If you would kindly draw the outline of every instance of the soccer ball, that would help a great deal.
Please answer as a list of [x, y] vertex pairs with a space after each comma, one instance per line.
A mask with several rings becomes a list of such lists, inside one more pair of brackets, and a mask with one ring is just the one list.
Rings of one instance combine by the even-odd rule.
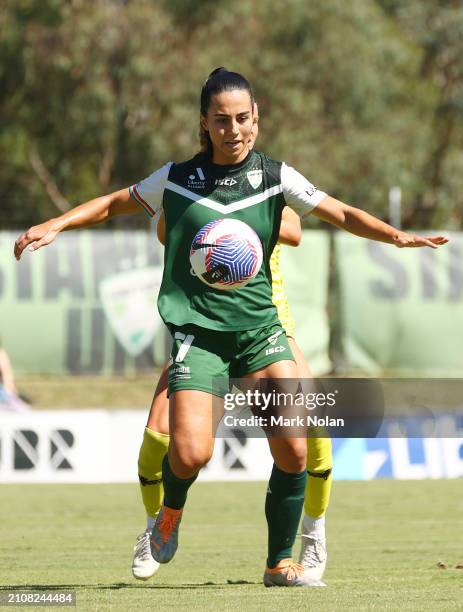
[[190, 261], [193, 271], [200, 280], [209, 286], [221, 290], [234, 290], [245, 286], [259, 272], [262, 262], [263, 255], [261, 242], [257, 234], [250, 226], [243, 222], [235, 219], [221, 219], [210, 222], [197, 232], [192, 242], [190, 253]]

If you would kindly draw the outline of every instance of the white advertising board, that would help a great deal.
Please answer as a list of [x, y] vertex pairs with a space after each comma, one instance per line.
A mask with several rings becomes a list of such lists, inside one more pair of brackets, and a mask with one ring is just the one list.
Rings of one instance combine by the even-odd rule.
[[[0, 419], [0, 483], [37, 482], [52, 483], [133, 482], [137, 481], [137, 460], [147, 416], [146, 411], [130, 410], [68, 410], [58, 411], [54, 410], [16, 414], [2, 413]], [[213, 458], [201, 474], [201, 480], [266, 480], [273, 464], [265, 439], [217, 439]]]
[[[40, 411], [21, 414], [0, 413], [0, 483], [65, 483], [136, 482], [138, 454], [146, 421], [146, 412], [142, 410], [120, 410], [80, 410]], [[463, 419], [462, 415], [454, 417], [442, 417], [446, 430], [454, 437], [418, 438], [371, 438], [333, 439], [334, 479], [368, 480], [378, 478], [414, 479], [435, 478], [455, 478], [463, 476]], [[206, 468], [201, 471], [200, 479], [209, 481], [238, 480], [268, 480], [273, 462], [264, 438], [247, 438], [244, 434], [234, 438], [220, 438], [216, 440], [214, 455]]]

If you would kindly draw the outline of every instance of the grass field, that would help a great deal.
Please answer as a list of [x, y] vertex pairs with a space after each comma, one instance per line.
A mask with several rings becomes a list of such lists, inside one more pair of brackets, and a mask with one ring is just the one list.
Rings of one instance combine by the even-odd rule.
[[[132, 408], [149, 410], [154, 392], [161, 370], [158, 368], [149, 373], [130, 376], [75, 376], [41, 375], [17, 376], [17, 388], [31, 400], [33, 409], [70, 409], [107, 407], [128, 409]], [[81, 391], [85, 387], [85, 394]]]
[[[463, 609], [463, 570], [454, 568], [463, 558], [463, 499], [460, 480], [414, 482], [384, 481], [335, 483], [328, 520], [329, 566], [325, 575], [328, 589], [265, 589], [261, 582], [265, 553], [266, 527], [262, 511], [265, 483], [198, 483], [192, 488], [181, 531], [180, 547], [175, 559], [147, 583], [132, 580], [130, 568], [134, 539], [145, 523], [136, 485], [1, 485], [0, 588], [64, 588], [77, 590], [77, 608], [84, 610], [265, 610], [459, 610]], [[444, 562], [449, 569], [437, 569], [438, 561]]]

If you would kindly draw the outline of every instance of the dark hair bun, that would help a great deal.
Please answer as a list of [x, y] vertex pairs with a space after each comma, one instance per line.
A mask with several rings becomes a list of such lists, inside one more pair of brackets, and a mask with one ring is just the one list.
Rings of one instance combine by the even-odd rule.
[[200, 111], [201, 115], [206, 116], [213, 96], [226, 92], [237, 90], [243, 90], [248, 92], [252, 107], [254, 103], [254, 98], [250, 84], [241, 74], [230, 71], [224, 67], [218, 67], [212, 71], [207, 79], [203, 84], [201, 91], [200, 102]]
[[222, 66], [222, 67], [215, 68], [209, 75], [208, 78], [209, 79], [220, 73], [225, 72], [229, 72], [228, 69]]

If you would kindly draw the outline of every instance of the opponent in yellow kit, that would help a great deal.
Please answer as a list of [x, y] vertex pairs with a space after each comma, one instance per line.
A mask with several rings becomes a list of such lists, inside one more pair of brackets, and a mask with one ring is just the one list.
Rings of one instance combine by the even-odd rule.
[[[139, 535], [134, 551], [132, 570], [135, 578], [145, 580], [154, 575], [160, 565], [151, 556], [149, 539], [151, 530], [163, 500], [162, 471], [162, 460], [168, 449], [169, 441], [167, 382], [167, 371], [165, 367], [158, 383], [140, 450], [138, 465], [141, 493], [147, 516], [146, 530]], [[307, 469], [308, 476], [305, 495], [305, 515], [302, 522], [302, 540], [300, 562], [312, 578], [315, 586], [325, 586], [321, 580], [326, 564], [325, 513], [330, 499], [332, 460], [331, 440], [327, 437], [314, 437], [308, 437], [307, 444], [308, 448]], [[281, 244], [277, 243], [270, 261], [272, 276], [272, 299], [277, 308], [280, 321], [285, 330], [298, 367], [298, 373], [301, 378], [308, 378], [312, 376], [304, 357], [294, 338], [295, 325], [284, 290], [280, 264]], [[287, 244], [297, 245], [300, 239], [300, 224], [286, 207], [280, 234]], [[289, 225], [285, 240], [283, 224]], [[158, 233], [161, 240], [162, 228]]]

